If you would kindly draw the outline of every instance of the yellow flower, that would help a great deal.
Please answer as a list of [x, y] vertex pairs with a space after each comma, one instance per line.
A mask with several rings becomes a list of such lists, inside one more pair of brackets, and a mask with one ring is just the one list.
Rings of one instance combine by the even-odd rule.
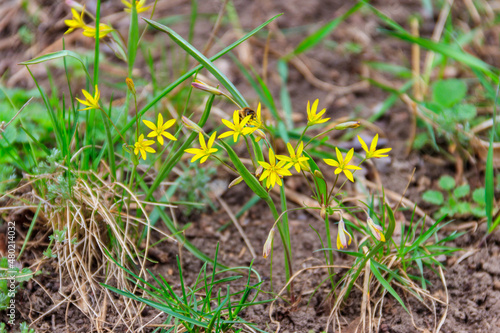
[[[136, 3], [136, 7], [137, 13], [139, 13], [147, 11], [150, 7], [151, 6], [144, 7], [145, 1], [147, 0], [139, 0], [141, 1], [136, 0], [135, 3]], [[130, 13], [132, 8], [132, 4], [131, 1], [122, 0], [122, 3], [128, 8], [124, 9], [126, 13], [127, 12]]]
[[245, 127], [249, 120], [250, 120], [251, 116], [247, 116], [240, 121], [239, 111], [235, 110], [233, 114], [233, 123], [232, 123], [225, 119], [222, 119], [222, 121], [227, 127], [231, 129], [230, 131], [227, 131], [218, 136], [220, 138], [224, 138], [233, 135], [234, 142], [237, 142], [239, 135], [247, 135], [253, 132], [256, 128]]
[[287, 165], [285, 167], [286, 161], [281, 161], [276, 164], [276, 158], [274, 153], [270, 148], [269, 153], [269, 163], [262, 161], [258, 161], [264, 170], [260, 176], [259, 181], [262, 181], [267, 178], [266, 185], [267, 188], [271, 188], [275, 186], [276, 182], [280, 186], [282, 186], [281, 178], [284, 176], [291, 176], [291, 172], [289, 171]]
[[211, 154], [212, 154], [218, 151], [218, 149], [216, 148], [212, 148], [212, 146], [216, 137], [216, 132], [214, 132], [210, 137], [207, 144], [205, 141], [203, 133], [199, 133], [199, 136], [200, 148], [189, 148], [184, 151], [190, 154], [194, 154], [193, 158], [191, 159], [191, 163], [201, 158], [200, 163], [201, 164], [205, 162]]
[[75, 99], [82, 104], [87, 106], [86, 108], [78, 110], [81, 111], [93, 109], [100, 109], [99, 103], [100, 93], [96, 84], [95, 87], [95, 92], [94, 96], [90, 95], [90, 93], [85, 90], [82, 89], [82, 92], [86, 99], [87, 100], [82, 100], [78, 98]]
[[367, 216], [367, 223], [370, 230], [377, 240], [384, 242], [386, 241], [384, 236], [382, 227], [379, 225], [375, 224], [375, 223], [371, 218], [370, 216]]
[[[99, 23], [99, 39], [101, 39], [114, 30], [113, 28], [103, 23]], [[83, 30], [84, 28], [83, 35], [87, 37], [91, 37], [95, 38], [96, 36], [96, 28], [94, 27], [89, 26], [85, 26], [84, 25]]]
[[67, 34], [73, 32], [75, 29], [80, 28], [84, 28], [85, 24], [83, 20], [84, 11], [80, 14], [75, 10], [77, 9], [72, 8], [71, 11], [73, 16], [71, 20], [64, 20], [65, 24], [70, 28], [64, 33]]
[[288, 162], [287, 166], [285, 167], [289, 168], [293, 166], [295, 167], [296, 171], [300, 173], [302, 167], [302, 169], [307, 171], [309, 168], [306, 163], [306, 161], [310, 159], [309, 158], [304, 156], [301, 156], [303, 151], [303, 142], [301, 141], [297, 149], [297, 152], [295, 152], [291, 144], [287, 142], [287, 148], [289, 152], [290, 156], [290, 157], [283, 155], [277, 155], [276, 158], [281, 161], [285, 161]]
[[142, 157], [145, 161], [146, 159], [146, 152], [153, 153], [157, 152], [152, 148], [148, 146], [154, 144], [154, 140], [145, 140], [144, 138], [144, 134], [141, 134], [138, 139], [138, 140], [134, 145], [134, 152], [137, 156], [138, 155], [140, 151]]
[[[345, 224], [342, 215], [338, 226], [337, 243], [337, 247], [338, 249], [342, 249], [346, 247], [351, 244], [352, 238], [352, 236], [347, 232], [345, 228]], [[346, 234], [350, 238], [347, 240]]]
[[358, 139], [366, 153], [366, 159], [373, 158], [377, 158], [386, 157], [389, 155], [382, 155], [392, 150], [392, 148], [388, 148], [380, 149], [376, 150], [376, 146], [378, 141], [378, 134], [376, 134], [372, 141], [369, 150], [367, 145], [359, 135], [358, 134]]
[[354, 149], [352, 147], [346, 155], [345, 160], [343, 157], [339, 149], [336, 146], [337, 161], [330, 159], [324, 159], [325, 163], [332, 166], [336, 167], [335, 174], [339, 174], [344, 171], [345, 176], [352, 182], [354, 182], [353, 175], [349, 169], [356, 170], [362, 169], [358, 166], [350, 165], [348, 164], [352, 158], [354, 153]]
[[319, 99], [316, 99], [313, 104], [311, 108], [310, 103], [310, 101], [308, 101], [307, 108], [308, 122], [308, 126], [313, 126], [311, 125], [323, 123], [329, 120], [331, 118], [326, 118], [322, 119], [322, 117], [326, 110], [325, 108], [323, 109], [318, 113], [316, 113], [318, 107]]
[[263, 126], [263, 124], [261, 116], [261, 103], [259, 102], [254, 118], [252, 116], [248, 123], [250, 125], [257, 128], [262, 128]]
[[166, 130], [172, 126], [175, 122], [175, 119], [172, 119], [164, 123], [163, 122], [163, 118], [161, 114], [158, 114], [158, 116], [157, 125], [156, 125], [152, 122], [147, 120], [143, 120], [144, 124], [153, 131], [148, 134], [148, 137], [157, 137], [158, 142], [163, 146], [164, 142], [163, 136], [171, 140], [176, 141], [177, 139], [172, 135], [168, 132]]

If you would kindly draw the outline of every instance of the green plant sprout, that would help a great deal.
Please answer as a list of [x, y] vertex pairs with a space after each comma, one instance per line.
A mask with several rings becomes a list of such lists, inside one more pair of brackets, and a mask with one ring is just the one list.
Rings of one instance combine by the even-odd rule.
[[[477, 188], [471, 193], [469, 184], [464, 184], [457, 187], [454, 179], [450, 176], [441, 176], [437, 185], [447, 194], [446, 200], [442, 191], [432, 190], [427, 190], [422, 195], [423, 200], [429, 203], [437, 206], [441, 206], [441, 208], [433, 214], [437, 218], [445, 216], [451, 217], [458, 216], [465, 216], [472, 215], [476, 217], [481, 218], [486, 216], [485, 188]], [[471, 202], [469, 197], [473, 200]]]
[[[162, 275], [156, 276], [148, 271], [154, 283], [148, 281], [122, 266], [112, 256], [111, 259], [129, 275], [129, 280], [147, 295], [147, 298], [139, 296], [132, 292], [118, 289], [108, 285], [102, 285], [118, 294], [141, 302], [167, 314], [167, 318], [157, 331], [161, 328], [161, 332], [175, 332], [181, 329], [191, 333], [206, 332], [232, 332], [238, 327], [244, 326], [260, 332], [266, 332], [257, 328], [252, 324], [245, 321], [239, 315], [241, 311], [250, 306], [270, 302], [268, 301], [254, 301], [259, 294], [262, 281], [258, 273], [250, 267], [235, 267], [230, 269], [216, 270], [219, 249], [217, 245], [212, 273], [207, 272], [207, 262], [205, 262], [192, 286], [186, 285], [183, 275], [181, 266], [178, 256], [177, 260], [180, 282], [180, 289], [177, 293]], [[247, 271], [248, 275], [244, 289], [235, 292], [231, 292], [229, 283], [237, 281], [245, 277], [233, 273]], [[258, 281], [251, 285], [251, 276], [253, 272]]]
[[[31, 269], [27, 268], [9, 267], [9, 259], [5, 257], [0, 259], [0, 311], [4, 311], [9, 307], [11, 298], [14, 298], [17, 293], [19, 289], [23, 288], [23, 283], [28, 281], [32, 278], [34, 274]], [[17, 284], [14, 289], [11, 289], [12, 278]]]

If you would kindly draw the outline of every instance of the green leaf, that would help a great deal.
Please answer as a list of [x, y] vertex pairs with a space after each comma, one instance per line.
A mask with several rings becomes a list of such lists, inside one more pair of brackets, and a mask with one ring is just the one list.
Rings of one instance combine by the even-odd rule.
[[477, 217], [484, 217], [486, 216], [486, 212], [484, 206], [473, 206], [471, 210], [472, 214]]
[[454, 178], [450, 176], [446, 175], [447, 176], [442, 176], [439, 180], [439, 185], [441, 189], [448, 191], [452, 190], [456, 185]]
[[444, 201], [444, 198], [442, 193], [438, 191], [434, 190], [428, 190], [422, 195], [422, 199], [427, 202], [436, 205], [442, 205]]
[[89, 72], [88, 72], [84, 62], [77, 53], [67, 50], [61, 50], [63, 51], [59, 51], [40, 56], [30, 60], [23, 62], [19, 63], [19, 65], [28, 65], [37, 64], [48, 61], [65, 57], [71, 57], [79, 61], [81, 64], [86, 74], [89, 79], [91, 78]]
[[357, 11], [364, 6], [364, 2], [359, 2], [342, 15], [334, 19], [317, 30], [304, 39], [295, 49], [294, 51], [285, 57], [285, 59], [288, 59], [295, 55], [302, 53], [312, 48], [329, 35], [339, 24]]
[[459, 104], [454, 107], [453, 111], [455, 114], [455, 118], [459, 121], [468, 121], [472, 120], [476, 117], [477, 113], [476, 108], [474, 105], [468, 104]]
[[269, 198], [269, 194], [262, 186], [252, 173], [248, 170], [234, 151], [228, 144], [221, 140], [219, 141], [226, 150], [228, 155], [236, 169], [243, 178], [245, 182], [250, 188], [253, 192], [263, 199], [267, 201]]
[[178, 34], [170, 28], [152, 20], [147, 19], [143, 18], [147, 23], [156, 29], [166, 33], [171, 39], [201, 64], [226, 88], [236, 101], [242, 107], [248, 106], [248, 104], [244, 98], [238, 90], [230, 80], [213, 64], [211, 60], [206, 57], [199, 51]]
[[470, 203], [466, 202], [459, 202], [456, 206], [456, 210], [458, 214], [467, 214], [471, 212], [471, 207]]
[[[140, 110], [138, 115], [141, 116], [143, 115], [150, 109], [155, 105], [165, 96], [174, 89], [187, 79], [189, 78], [203, 67], [202, 65], [198, 65], [192, 69], [181, 76], [173, 82], [166, 87], [145, 106]], [[271, 22], [282, 14], [278, 14], [260, 25], [235, 42], [220, 51], [215, 55], [210, 58], [211, 61], [215, 61], [239, 45], [247, 40], [258, 32]], [[135, 119], [132, 119], [120, 130], [123, 135], [131, 126], [135, 125]], [[117, 134], [113, 140], [114, 143], [121, 137]]]
[[469, 184], [465, 184], [458, 187], [453, 191], [453, 195], [458, 199], [458, 198], [462, 198], [466, 196], [470, 193], [470, 186]]
[[409, 312], [404, 303], [400, 297], [397, 293], [392, 287], [387, 280], [385, 280], [376, 266], [375, 267], [374, 261], [370, 260], [370, 268], [374, 275], [384, 288], [385, 289], [398, 301], [405, 310], [405, 311]]
[[463, 80], [455, 79], [450, 79], [444, 80], [437, 81], [433, 84], [432, 93], [434, 101], [445, 107], [450, 107], [461, 101], [465, 98], [467, 91], [467, 86]]
[[314, 172], [317, 171], [321, 172], [321, 171], [312, 157], [304, 150], [303, 152], [304, 156], [308, 157], [309, 158], [308, 163], [311, 170], [311, 173], [315, 179], [316, 191], [319, 197], [316, 201], [326, 204], [325, 201], [327, 197], [328, 193], [327, 192], [327, 188], [325, 180], [321, 178], [314, 175]]
[[136, 3], [132, 2], [132, 7], [130, 13], [130, 23], [128, 41], [128, 55], [127, 59], [128, 63], [128, 73], [129, 77], [132, 77], [132, 73], [136, 57], [138, 45], [139, 37], [138, 19], [138, 15], [136, 7]]
[[474, 190], [472, 194], [472, 198], [474, 201], [475, 202], [480, 205], [485, 205], [486, 201], [485, 196], [485, 189], [483, 188], [478, 188]]
[[457, 45], [450, 45], [440, 42], [430, 41], [432, 40], [414, 36], [405, 31], [397, 30], [399, 31], [387, 31], [388, 34], [393, 36], [419, 45], [425, 48], [455, 60], [474, 69], [479, 70], [491, 78], [496, 83], [498, 83], [498, 79], [497, 75], [493, 69], [493, 67], [483, 61], [464, 51]]

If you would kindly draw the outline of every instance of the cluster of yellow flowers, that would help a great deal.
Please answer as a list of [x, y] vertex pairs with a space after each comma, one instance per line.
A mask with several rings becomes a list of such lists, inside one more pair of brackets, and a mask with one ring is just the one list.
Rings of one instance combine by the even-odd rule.
[[[193, 155], [191, 162], [199, 160], [200, 164], [206, 162], [208, 158], [219, 150], [213, 147], [216, 138], [221, 139], [232, 136], [234, 142], [238, 141], [240, 137], [245, 137], [254, 133], [256, 141], [264, 138], [268, 146], [268, 161], [257, 161], [260, 166], [255, 172], [261, 182], [265, 181], [265, 185], [269, 190], [277, 184], [283, 186], [282, 177], [291, 176], [290, 168], [294, 167], [298, 173], [310, 171], [309, 162], [309, 157], [303, 156], [305, 146], [301, 139], [295, 148], [288, 141], [287, 148], [289, 155], [276, 155], [270, 146], [263, 131], [265, 129], [262, 119], [260, 102], [257, 111], [251, 114], [242, 116], [239, 109], [233, 112], [232, 122], [222, 118], [222, 122], [229, 130], [217, 136], [217, 132], [213, 132], [205, 141], [205, 134], [201, 128], [187, 119], [183, 120], [188, 128], [199, 132], [199, 138], [200, 148], [189, 148], [184, 151]], [[377, 149], [378, 133], [373, 139], [369, 147], [359, 135], [358, 139], [366, 154], [363, 160], [357, 165], [350, 164], [354, 154], [354, 148], [351, 148], [344, 157], [339, 149], [335, 147], [337, 160], [331, 159], [323, 159], [326, 164], [335, 167], [334, 173], [338, 175], [343, 172], [349, 181], [354, 182], [353, 171], [361, 169], [359, 165], [368, 159], [386, 157], [391, 148]], [[164, 145], [164, 138], [175, 141], [178, 139], [166, 130], [175, 125], [175, 118], [164, 122], [163, 115], [159, 113], [156, 124], [148, 120], [142, 121], [151, 131], [146, 137], [151, 138], [156, 138], [160, 145]], [[306, 128], [313, 125], [323, 123], [330, 118], [322, 117], [326, 110], [324, 109], [317, 113], [318, 99], [311, 105], [308, 101], [307, 112], [308, 123]], [[133, 146], [135, 155], [140, 155], [146, 161], [147, 153], [157, 152], [151, 147], [156, 141], [146, 139], [142, 133]], [[78, 99], [76, 100], [87, 107], [82, 110], [98, 109], [102, 110], [99, 104], [100, 93], [96, 84], [93, 97], [89, 92], [82, 90], [85, 100]], [[346, 231], [342, 216], [339, 222], [337, 245], [339, 249], [348, 247], [353, 237]], [[383, 229], [368, 216], [367, 223], [369, 228], [378, 240], [385, 241]], [[131, 80], [127, 78], [127, 85], [135, 94], [135, 88]]]
[[[146, 137], [156, 137], [160, 145], [164, 145], [164, 137], [170, 140], [174, 141], [178, 140], [170, 133], [166, 131], [175, 124], [175, 119], [171, 119], [165, 122], [164, 122], [162, 114], [158, 113], [157, 124], [156, 124], [148, 120], [143, 120], [143, 123], [152, 130]], [[77, 98], [75, 99], [79, 102], [87, 107], [79, 110], [82, 111], [94, 109], [103, 111], [99, 104], [100, 92], [97, 85], [95, 85], [95, 91], [93, 96], [87, 91], [82, 89], [82, 92], [85, 97], [85, 100]], [[134, 144], [134, 154], [139, 155], [146, 161], [147, 153], [155, 153], [156, 151], [151, 147], [156, 141], [145, 139], [144, 134], [138, 136], [137, 140]], [[133, 82], [129, 79], [127, 79], [127, 85], [133, 86]]]
[[[66, 34], [70, 33], [77, 29], [83, 29], [83, 35], [89, 37], [96, 38], [96, 27], [90, 26], [86, 24], [83, 19], [85, 12], [84, 6], [80, 14], [75, 8], [71, 8], [72, 15], [72, 19], [66, 20], [63, 22], [70, 28], [64, 33]], [[114, 30], [111, 26], [100, 22], [99, 27], [99, 39], [100, 39], [106, 36]], [[146, 11], [151, 7], [149, 6], [145, 6], [145, 0], [135, 0], [137, 12], [140, 13]], [[132, 7], [132, 3], [130, 1], [122, 0], [122, 3], [126, 6], [125, 11], [130, 12]]]
[[[175, 119], [171, 119], [165, 122], [163, 121], [163, 117], [161, 113], [158, 114], [157, 125], [148, 120], [143, 120], [143, 123], [152, 130], [146, 137], [156, 137], [160, 145], [164, 144], [164, 137], [170, 140], [174, 141], [178, 140], [174, 136], [166, 131], [175, 124]], [[142, 158], [146, 161], [146, 152], [155, 153], [156, 151], [150, 146], [154, 144], [155, 140], [148, 140], [144, 138], [144, 134], [141, 134], [138, 138], [134, 145], [134, 152], [137, 156], [140, 152]]]

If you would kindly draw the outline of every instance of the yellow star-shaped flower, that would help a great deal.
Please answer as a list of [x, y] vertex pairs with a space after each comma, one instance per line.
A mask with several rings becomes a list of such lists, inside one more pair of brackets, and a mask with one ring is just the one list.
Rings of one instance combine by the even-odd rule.
[[77, 9], [72, 8], [71, 11], [73, 16], [72, 19], [63, 21], [65, 22], [65, 24], [70, 28], [64, 33], [67, 34], [73, 32], [73, 31], [78, 28], [82, 28], [86, 25], [85, 24], [83, 20], [84, 11], [80, 14], [75, 10]]
[[158, 114], [158, 116], [157, 125], [156, 125], [152, 122], [148, 120], [143, 120], [144, 124], [153, 131], [148, 134], [148, 137], [157, 137], [158, 142], [163, 146], [164, 142], [163, 136], [164, 136], [169, 139], [174, 141], [178, 140], [173, 135], [166, 131], [169, 128], [175, 123], [175, 119], [168, 120], [167, 122], [163, 123], [163, 118], [161, 114]]
[[141, 156], [145, 161], [146, 159], [146, 152], [153, 153], [157, 152], [153, 149], [154, 148], [148, 147], [154, 144], [154, 140], [145, 140], [144, 138], [144, 134], [141, 134], [138, 139], [138, 140], [134, 145], [134, 153], [137, 155], [141, 154]]
[[87, 100], [82, 100], [78, 98], [75, 99], [82, 104], [87, 106], [86, 108], [78, 110], [81, 111], [93, 109], [100, 109], [99, 103], [100, 93], [100, 92], [97, 85], [95, 85], [95, 91], [94, 96], [90, 95], [90, 93], [85, 90], [82, 89], [82, 92], [86, 99]]
[[291, 144], [287, 142], [287, 148], [289, 152], [290, 156], [290, 157], [283, 155], [278, 155], [275, 157], [279, 160], [288, 162], [287, 167], [288, 168], [292, 167], [293, 166], [295, 167], [296, 171], [300, 173], [302, 169], [307, 171], [309, 168], [306, 162], [310, 158], [303, 156], [301, 156], [303, 151], [303, 142], [301, 141], [297, 149], [297, 152], [295, 152]]
[[[114, 30], [113, 28], [103, 23], [99, 23], [99, 39], [101, 39]], [[89, 26], [85, 26], [84, 25], [83, 30], [84, 28], [83, 35], [87, 37], [91, 37], [95, 38], [96, 36], [96, 28], [94, 27]]]
[[347, 164], [351, 161], [354, 153], [354, 148], [351, 148], [344, 159], [339, 149], [336, 146], [337, 161], [330, 159], [324, 159], [325, 163], [332, 166], [336, 167], [335, 174], [339, 174], [344, 171], [345, 176], [352, 182], [354, 182], [353, 175], [350, 170], [358, 170], [362, 169], [358, 166], [351, 165]]
[[[136, 3], [136, 7], [137, 13], [141, 13], [146, 11], [151, 7], [149, 6], [144, 7], [145, 1], [147, 0], [136, 0], [135, 3]], [[122, 2], [127, 8], [123, 11], [130, 13], [132, 8], [132, 5], [131, 1], [122, 0]]]
[[222, 122], [231, 130], [225, 132], [221, 134], [218, 138], [224, 138], [233, 135], [234, 142], [237, 142], [239, 135], [247, 135], [251, 133], [256, 130], [256, 128], [246, 127], [245, 126], [248, 122], [252, 116], [247, 116], [240, 121], [239, 111], [235, 110], [233, 114], [233, 123], [232, 123], [225, 119], [222, 119]]
[[376, 147], [378, 140], [378, 134], [376, 134], [372, 141], [369, 150], [367, 145], [362, 138], [358, 135], [358, 139], [366, 153], [366, 159], [373, 158], [379, 158], [386, 157], [389, 155], [383, 155], [392, 150], [392, 148], [376, 149]]
[[211, 154], [212, 154], [218, 151], [218, 149], [216, 148], [212, 148], [212, 146], [216, 137], [216, 132], [213, 133], [206, 144], [204, 136], [200, 131], [199, 136], [200, 148], [189, 148], [184, 151], [190, 154], [194, 154], [193, 158], [191, 159], [191, 163], [201, 158], [200, 163], [201, 164], [205, 162]]
[[267, 188], [272, 188], [277, 184], [282, 187], [282, 182], [281, 178], [284, 176], [291, 176], [291, 173], [285, 165], [287, 161], [281, 161], [276, 164], [276, 158], [274, 152], [270, 148], [269, 153], [269, 163], [262, 161], [257, 162], [262, 166], [264, 170], [259, 179], [260, 182], [267, 178], [266, 185]]
[[316, 99], [313, 104], [311, 108], [310, 103], [310, 101], [308, 101], [307, 108], [308, 126], [313, 126], [311, 125], [323, 123], [329, 120], [331, 118], [326, 118], [322, 119], [323, 114], [326, 112], [326, 108], [322, 109], [318, 114], [317, 111], [319, 100], [319, 99]]

